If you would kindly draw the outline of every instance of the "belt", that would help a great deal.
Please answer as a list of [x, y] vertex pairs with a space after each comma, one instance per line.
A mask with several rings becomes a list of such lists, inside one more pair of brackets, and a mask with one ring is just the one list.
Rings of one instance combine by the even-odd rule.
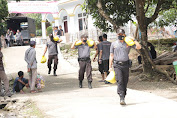
[[78, 58], [78, 61], [89, 61], [91, 59], [88, 57], [84, 58]]
[[129, 61], [118, 61], [114, 60], [114, 63], [122, 66], [130, 64], [129, 63]]

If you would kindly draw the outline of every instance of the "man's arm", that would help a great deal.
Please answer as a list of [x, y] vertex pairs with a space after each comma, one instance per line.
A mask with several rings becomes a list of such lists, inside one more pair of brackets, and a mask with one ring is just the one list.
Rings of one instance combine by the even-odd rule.
[[45, 56], [45, 55], [47, 51], [47, 45], [46, 48], [45, 48], [43, 56]]
[[113, 62], [114, 54], [112, 53], [110, 53], [109, 62], [109, 71], [113, 70], [112, 69]]
[[36, 55], [36, 51], [34, 49], [31, 53], [31, 56], [29, 60], [29, 65], [31, 69], [31, 65], [32, 67], [34, 60], [35, 62]]
[[71, 44], [71, 49], [75, 49], [75, 45], [78, 40], [74, 41], [72, 45]]
[[26, 84], [20, 79], [18, 79], [19, 82], [26, 86]]
[[95, 56], [94, 57], [93, 61], [95, 61], [96, 58], [98, 54], [98, 47], [97, 47]]
[[139, 42], [135, 41], [134, 42], [136, 46], [136, 49], [139, 49], [137, 50], [141, 49], [141, 44], [140, 46]]

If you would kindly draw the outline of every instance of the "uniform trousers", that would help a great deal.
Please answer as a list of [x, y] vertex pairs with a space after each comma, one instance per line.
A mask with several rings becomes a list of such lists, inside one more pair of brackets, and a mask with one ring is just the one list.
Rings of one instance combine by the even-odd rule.
[[30, 69], [29, 76], [29, 83], [31, 91], [35, 90], [35, 84], [37, 77], [37, 69], [32, 69], [34, 68]]
[[9, 80], [8, 80], [6, 75], [5, 72], [6, 71], [0, 71], [0, 94], [1, 92], [1, 87], [2, 89], [1, 84], [1, 79], [4, 83], [5, 89], [5, 94], [9, 92]]
[[49, 55], [48, 58], [49, 56], [48, 61], [48, 68], [51, 69], [51, 66], [54, 58], [54, 65], [53, 69], [56, 70], [57, 69], [58, 61], [58, 55]]
[[117, 86], [117, 92], [121, 97], [125, 97], [127, 89], [127, 86], [129, 78], [129, 66], [128, 65], [122, 66], [115, 64], [114, 64], [115, 78], [116, 76]]
[[84, 73], [86, 72], [87, 80], [91, 82], [92, 82], [92, 71], [91, 60], [86, 60], [88, 61], [79, 61], [79, 67], [80, 65], [79, 74], [79, 81], [83, 81], [84, 77]]

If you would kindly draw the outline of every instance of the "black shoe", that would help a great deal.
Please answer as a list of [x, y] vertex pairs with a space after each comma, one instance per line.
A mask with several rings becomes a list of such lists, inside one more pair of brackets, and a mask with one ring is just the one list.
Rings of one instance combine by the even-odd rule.
[[82, 81], [79, 81], [79, 87], [82, 88]]
[[52, 73], [51, 72], [51, 69], [49, 69], [48, 74]]
[[88, 82], [88, 88], [91, 89], [92, 89], [92, 85], [90, 84], [93, 82], [89, 81]]
[[123, 99], [120, 100], [120, 105], [126, 105], [125, 100]]
[[125, 96], [121, 95], [120, 96], [120, 105], [126, 105], [125, 100]]
[[111, 83], [105, 80], [105, 82], [104, 80], [105, 84], [111, 84]]
[[56, 72], [55, 70], [53, 75], [56, 76], [57, 76]]

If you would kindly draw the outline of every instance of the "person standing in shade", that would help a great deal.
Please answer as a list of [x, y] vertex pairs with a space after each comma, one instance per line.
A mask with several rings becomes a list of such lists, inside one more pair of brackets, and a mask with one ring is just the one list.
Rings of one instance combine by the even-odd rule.
[[5, 39], [7, 47], [11, 46], [10, 45], [10, 38], [11, 34], [10, 29], [8, 29], [6, 35], [6, 39]]
[[97, 44], [96, 52], [95, 56], [93, 60], [95, 62], [97, 55], [98, 57], [98, 68], [101, 74], [102, 78], [103, 79], [98, 82], [104, 82], [105, 81], [104, 78], [104, 73], [103, 68], [104, 70], [103, 65], [103, 63], [99, 63], [99, 61], [100, 49], [101, 43], [103, 40], [102, 36], [99, 36], [99, 44]]
[[[3, 53], [1, 51], [1, 44], [0, 47], [0, 96], [7, 96], [11, 97], [12, 95], [9, 90], [9, 79], [8, 81], [4, 68], [3, 61], [2, 57], [3, 59]], [[1, 93], [1, 87], [2, 89], [1, 84], [1, 79], [4, 83], [5, 88], [5, 92], [3, 93]]]
[[64, 32], [61, 25], [60, 24], [59, 28], [61, 35], [59, 36], [64, 36]]
[[47, 62], [48, 66], [48, 70], [49, 68], [48, 73], [49, 75], [51, 72], [51, 66], [54, 59], [54, 65], [53, 70], [54, 68], [53, 75], [56, 76], [57, 76], [56, 72], [58, 63], [58, 52], [57, 43], [59, 43], [63, 40], [58, 41], [54, 41], [53, 36], [53, 34], [50, 34], [49, 36], [50, 40], [47, 44], [43, 55], [44, 57], [47, 51], [48, 48], [48, 64]]
[[23, 39], [22, 35], [20, 31], [21, 30], [17, 30], [16, 35], [16, 41], [18, 46], [21, 45], [22, 47], [23, 43], [22, 41]]
[[25, 60], [27, 63], [27, 67], [29, 75], [29, 83], [31, 91], [29, 92], [34, 93], [36, 92], [35, 89], [35, 84], [37, 77], [37, 65], [36, 54], [35, 45], [36, 47], [36, 42], [34, 41], [30, 41], [30, 48], [27, 49], [25, 53]]
[[[103, 68], [105, 77], [106, 78], [109, 73], [109, 62], [110, 50], [111, 42], [107, 41], [107, 35], [105, 34], [103, 34], [103, 42], [101, 44], [100, 48], [99, 63], [101, 64], [102, 63], [103, 64]], [[110, 82], [105, 81], [106, 84]]]
[[[111, 44], [110, 53], [110, 60], [109, 68], [110, 72], [112, 69], [112, 65], [113, 65], [117, 82], [117, 93], [119, 94], [120, 98], [120, 104], [122, 105], [126, 105], [125, 100], [124, 101], [126, 94], [128, 81], [129, 79], [129, 69], [130, 65], [129, 60], [129, 52], [131, 48], [131, 47], [126, 44], [124, 40], [125, 35], [125, 31], [122, 29], [121, 29], [117, 31], [118, 39], [119, 40], [117, 40]], [[132, 47], [139, 50], [140, 48], [141, 50], [141, 45], [135, 40], [134, 39], [135, 45], [133, 46]]]
[[75, 44], [76, 44], [78, 40], [77, 40], [72, 44], [71, 48], [74, 49], [78, 49], [78, 60], [80, 68], [79, 71], [79, 87], [81, 88], [83, 87], [82, 84], [84, 78], [84, 74], [86, 70], [86, 74], [88, 82], [88, 88], [91, 89], [92, 89], [92, 84], [91, 86], [92, 80], [92, 69], [90, 55], [90, 48], [93, 48], [93, 46], [96, 50], [96, 44], [94, 43], [95, 44], [91, 47], [89, 47], [87, 43], [86, 44], [88, 36], [84, 34], [82, 36], [81, 34], [81, 38], [82, 44], [78, 46], [75, 46]]

